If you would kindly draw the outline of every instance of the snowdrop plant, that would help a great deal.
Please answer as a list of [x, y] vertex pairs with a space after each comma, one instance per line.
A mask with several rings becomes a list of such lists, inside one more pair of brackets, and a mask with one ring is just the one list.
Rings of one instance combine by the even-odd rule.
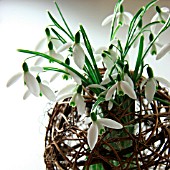
[[[59, 7], [55, 1], [55, 4], [60, 16], [63, 20], [64, 26], [57, 21], [48, 10], [48, 15], [52, 22], [53, 23], [46, 28], [46, 34], [48, 43], [49, 53], [22, 49], [18, 49], [19, 52], [25, 53], [33, 56], [34, 57], [27, 56], [29, 60], [35, 60], [40, 57], [47, 61], [49, 66], [41, 66], [46, 73], [51, 71], [62, 74], [64, 78], [63, 82], [67, 85], [64, 88], [51, 90], [41, 82], [41, 75], [44, 73], [39, 74], [37, 79], [30, 73], [28, 65], [24, 62], [23, 66], [24, 74], [24, 82], [30, 92], [36, 96], [39, 96], [42, 92], [51, 102], [65, 103], [69, 103], [70, 107], [74, 107], [79, 116], [85, 116], [89, 121], [86, 129], [87, 135], [87, 145], [90, 151], [95, 150], [95, 147], [100, 137], [100, 130], [105, 128], [106, 129], [121, 129], [126, 128], [129, 133], [133, 134], [135, 129], [133, 123], [130, 127], [123, 125], [129, 123], [134, 117], [129, 116], [125, 119], [120, 117], [119, 121], [113, 120], [117, 117], [113, 117], [114, 108], [119, 107], [127, 110], [130, 112], [136, 112], [136, 105], [140, 105], [142, 98], [146, 99], [148, 104], [149, 104], [155, 101], [160, 101], [170, 105], [167, 101], [163, 101], [159, 97], [155, 97], [160, 82], [165, 88], [170, 86], [169, 81], [159, 77], [154, 77], [153, 69], [149, 63], [145, 63], [145, 58], [149, 56], [150, 52], [156, 55], [155, 59], [160, 59], [169, 51], [170, 47], [169, 43], [163, 46], [158, 53], [155, 48], [155, 44], [158, 39], [170, 26], [170, 21], [169, 10], [156, 6], [157, 0], [153, 0], [138, 10], [136, 14], [133, 15], [125, 11], [123, 5], [123, 0], [119, 0], [116, 4], [112, 15], [109, 16], [103, 21], [102, 26], [110, 23], [111, 24], [109, 44], [96, 50], [92, 46], [84, 27], [80, 25], [79, 29], [74, 35], [68, 25], [61, 12]], [[156, 9], [156, 16], [148, 23], [144, 24], [141, 22], [149, 9]], [[125, 37], [125, 43], [122, 43], [117, 35], [118, 30], [125, 25], [129, 28]], [[18, 74], [8, 81], [7, 86], [10, 86], [22, 74]], [[157, 26], [157, 24], [163, 24], [159, 31], [156, 33], [150, 28]], [[128, 60], [127, 61], [127, 56], [136, 61], [133, 69]], [[59, 48], [54, 48], [53, 39], [55, 39], [60, 42]], [[131, 54], [131, 50], [135, 48], [139, 51], [135, 54]], [[98, 55], [103, 65], [99, 65], [96, 55]], [[145, 78], [144, 71], [147, 70], [148, 78]], [[54, 67], [54, 63], [63, 67]], [[122, 105], [122, 101], [128, 101], [127, 103]], [[125, 146], [129, 144], [123, 143], [122, 146]], [[52, 91], [58, 91], [54, 94]], [[81, 45], [83, 41], [84, 46]], [[148, 39], [150, 40], [148, 45]], [[145, 34], [146, 32], [150, 34]]]

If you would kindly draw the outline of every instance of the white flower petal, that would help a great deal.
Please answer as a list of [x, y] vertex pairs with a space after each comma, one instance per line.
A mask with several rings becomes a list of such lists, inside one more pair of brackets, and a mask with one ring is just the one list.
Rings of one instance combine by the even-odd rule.
[[160, 49], [160, 50], [157, 55], [156, 60], [159, 60], [160, 59], [167, 54], [170, 50], [170, 43], [166, 44]]
[[129, 84], [132, 88], [133, 89], [134, 89], [134, 85], [132, 79], [127, 75], [129, 74], [125, 74], [124, 76], [124, 80], [129, 83]]
[[56, 100], [56, 98], [54, 92], [47, 86], [41, 83], [39, 84], [41, 92], [45, 95], [44, 96], [48, 97], [46, 98], [49, 99], [51, 101], [55, 102]]
[[8, 87], [9, 87], [15, 83], [22, 75], [23, 74], [19, 72], [19, 73], [16, 74], [11, 77], [8, 81], [6, 85]]
[[147, 81], [147, 79], [145, 79], [141, 82], [140, 87], [140, 89], [141, 91], [144, 85]]
[[149, 103], [153, 100], [156, 90], [156, 83], [154, 79], [152, 78], [151, 78], [147, 81], [145, 89], [145, 96]]
[[87, 125], [92, 122], [91, 117], [86, 117], [85, 120], [84, 124]]
[[117, 53], [112, 49], [110, 50], [109, 50], [112, 61], [115, 62], [117, 59]]
[[[101, 85], [105, 85], [111, 82], [111, 81], [110, 77], [105, 77], [107, 78], [104, 78], [100, 84]], [[116, 74], [112, 74], [111, 77], [113, 80], [117, 77], [117, 72]]]
[[66, 94], [62, 94], [64, 95], [57, 96], [56, 101], [56, 102], [61, 103], [64, 99], [69, 98], [73, 96], [73, 93], [68, 93]]
[[31, 94], [29, 90], [28, 90], [24, 93], [23, 100], [26, 100], [30, 95]]
[[64, 44], [59, 47], [56, 51], [56, 53], [59, 53], [65, 51], [65, 50], [70, 48], [73, 44], [72, 42], [68, 42]]
[[57, 98], [60, 96], [67, 94], [73, 94], [74, 91], [76, 87], [76, 83], [71, 83], [67, 85], [60, 90], [57, 94]]
[[53, 82], [60, 74], [61, 73], [57, 72], [51, 77], [50, 82]]
[[90, 84], [92, 85], [88, 85], [87, 88], [99, 88], [105, 90], [107, 89], [103, 86], [98, 84]]
[[61, 54], [57, 53], [53, 50], [50, 50], [49, 52], [50, 56], [51, 56], [56, 59], [64, 62], [64, 58]]
[[100, 118], [102, 119], [98, 119], [97, 121], [102, 124], [102, 125], [106, 127], [116, 129], [120, 129], [124, 127], [119, 123], [113, 120], [106, 118]]
[[86, 103], [85, 105], [84, 99], [81, 95], [80, 93], [77, 93], [75, 97], [75, 101], [79, 115], [81, 115], [85, 114], [85, 109]]
[[113, 94], [117, 87], [117, 83], [113, 85], [107, 92], [105, 98], [106, 101], [110, 100]]
[[43, 68], [44, 67], [36, 66], [31, 66], [30, 69], [30, 71], [37, 72], [39, 73], [44, 71]]
[[75, 44], [73, 50], [73, 58], [76, 65], [81, 69], [83, 69], [85, 62], [85, 54], [83, 48], [79, 45], [81, 44]]
[[123, 12], [124, 22], [124, 24], [129, 26], [131, 21], [133, 17], [133, 15], [131, 13], [127, 12]]
[[154, 78], [165, 86], [170, 88], [170, 82], [165, 79], [161, 77], [154, 77]]
[[101, 54], [103, 51], [107, 50], [107, 47], [103, 46], [99, 47], [95, 52], [95, 54]]
[[111, 101], [109, 101], [108, 104], [108, 110], [111, 110], [113, 106], [113, 102]]
[[28, 71], [29, 72], [25, 72], [24, 75], [24, 80], [27, 86], [31, 93], [37, 97], [40, 95], [40, 88], [38, 82], [34, 76]]
[[95, 61], [98, 62], [102, 61], [102, 56], [99, 54], [97, 54], [93, 57], [95, 57]]
[[113, 18], [113, 14], [108, 16], [103, 20], [102, 25], [103, 26], [104, 26], [111, 22]]
[[34, 65], [38, 65], [42, 63], [44, 59], [43, 57], [38, 57], [40, 58], [36, 58], [38, 59], [36, 60]]
[[68, 70], [68, 72], [73, 78], [75, 82], [79, 85], [83, 84], [82, 83], [81, 78], [76, 74], [70, 70]]
[[120, 83], [121, 88], [125, 94], [126, 94], [131, 98], [133, 99], [137, 99], [136, 93], [135, 93], [134, 89], [130, 86], [128, 82], [122, 81]]
[[103, 57], [103, 61], [105, 65], [108, 70], [111, 70], [112, 66], [113, 68], [114, 63], [109, 56], [105, 55], [107, 56]]
[[87, 132], [87, 141], [89, 146], [92, 151], [95, 146], [97, 142], [98, 138], [98, 133], [99, 135], [97, 124], [93, 122]]
[[35, 48], [35, 51], [39, 51], [44, 47], [47, 42], [47, 40], [48, 39], [45, 38], [41, 39], [38, 43]]
[[59, 40], [54, 37], [52, 37], [51, 40], [52, 43], [57, 50], [62, 44], [60, 40]]

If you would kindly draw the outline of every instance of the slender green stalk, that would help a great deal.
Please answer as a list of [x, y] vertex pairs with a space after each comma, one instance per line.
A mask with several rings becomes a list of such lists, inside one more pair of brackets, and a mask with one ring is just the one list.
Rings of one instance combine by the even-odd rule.
[[74, 37], [65, 19], [63, 16], [63, 15], [57, 3], [55, 1], [55, 4], [60, 15], [69, 33], [72, 39], [73, 41], [74, 39]]

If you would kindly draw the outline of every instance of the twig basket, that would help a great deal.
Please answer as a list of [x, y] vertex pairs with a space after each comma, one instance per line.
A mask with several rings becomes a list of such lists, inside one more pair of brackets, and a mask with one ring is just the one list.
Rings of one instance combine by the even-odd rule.
[[[159, 86], [159, 88], [155, 96], [160, 98], [165, 102], [157, 101], [147, 104], [145, 97], [141, 96], [138, 101], [130, 100], [126, 97], [119, 106], [114, 106], [112, 110], [109, 111], [106, 106], [106, 102], [101, 103], [100, 106], [105, 113], [106, 117], [113, 119], [122, 124], [124, 128], [120, 130], [106, 129], [104, 133], [100, 135], [97, 143], [94, 149], [91, 152], [87, 143], [87, 133], [88, 125], [84, 125], [84, 120], [79, 116], [76, 110], [76, 107], [74, 108], [69, 105], [69, 98], [60, 104], [56, 103], [52, 112], [48, 111], [49, 118], [49, 122], [46, 129], [44, 159], [48, 170], [64, 170], [68, 169], [70, 170], [89, 169], [97, 164], [100, 169], [126, 170], [133, 169], [145, 170], [152, 169], [168, 170], [170, 167], [170, 161], [169, 157], [170, 151], [170, 124], [169, 122], [170, 108], [166, 102], [170, 102], [170, 97], [166, 89], [164, 89]], [[90, 109], [95, 100], [91, 95], [84, 93], [86, 97], [86, 103], [87, 113]]]

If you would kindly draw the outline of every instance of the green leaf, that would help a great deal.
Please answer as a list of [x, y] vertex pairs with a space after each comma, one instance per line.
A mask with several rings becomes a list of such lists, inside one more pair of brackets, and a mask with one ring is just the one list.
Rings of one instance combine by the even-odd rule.
[[136, 63], [134, 74], [134, 82], [136, 82], [138, 74], [139, 69], [143, 61], [142, 60], [143, 53], [144, 43], [144, 38], [143, 34], [140, 38], [140, 41], [138, 53], [138, 57]]
[[48, 14], [50, 18], [56, 27], [60, 29], [62, 31], [73, 41], [74, 41], [74, 39], [62, 26], [57, 22], [49, 11], [48, 10]]
[[55, 1], [55, 4], [60, 15], [67, 29], [70, 34], [70, 35], [72, 38], [73, 41], [74, 39], [74, 37], [65, 19], [64, 18], [62, 13], [57, 3]]
[[[94, 75], [97, 82], [95, 83], [100, 83], [101, 81], [101, 76], [99, 70], [97, 66], [96, 61], [94, 57], [92, 48], [89, 40], [88, 39], [87, 35], [82, 25], [80, 25], [80, 29], [83, 37], [86, 48], [91, 58], [94, 69], [93, 72], [94, 70]], [[86, 64], [90, 64], [91, 63], [86, 63]], [[86, 60], [88, 62], [87, 57]]]
[[51, 28], [51, 29], [53, 32], [62, 43], [65, 44], [67, 42], [55, 29]]
[[158, 2], [158, 0], [154, 0], [150, 2], [145, 6], [145, 10], [147, 10], [151, 7], [157, 2]]

